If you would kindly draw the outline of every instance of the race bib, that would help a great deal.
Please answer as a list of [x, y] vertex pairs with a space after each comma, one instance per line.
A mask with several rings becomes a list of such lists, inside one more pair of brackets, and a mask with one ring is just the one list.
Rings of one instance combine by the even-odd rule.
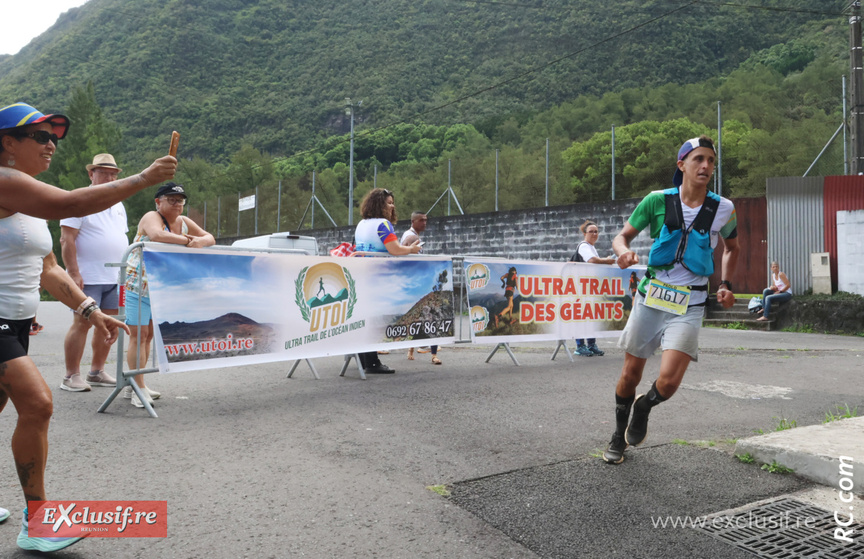
[[651, 279], [646, 287], [646, 296], [644, 304], [649, 307], [678, 315], [684, 315], [687, 311], [691, 291], [689, 287], [673, 285], [665, 283], [656, 279]]

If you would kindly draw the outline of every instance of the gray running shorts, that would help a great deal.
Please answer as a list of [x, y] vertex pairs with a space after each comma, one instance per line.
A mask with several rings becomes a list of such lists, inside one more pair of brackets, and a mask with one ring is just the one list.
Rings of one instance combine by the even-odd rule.
[[627, 323], [617, 345], [633, 356], [644, 359], [652, 356], [658, 347], [662, 347], [662, 351], [675, 350], [688, 354], [694, 361], [698, 361], [698, 338], [704, 314], [705, 306], [690, 306], [685, 315], [677, 315], [648, 307], [644, 305], [645, 298], [640, 292], [637, 296]]

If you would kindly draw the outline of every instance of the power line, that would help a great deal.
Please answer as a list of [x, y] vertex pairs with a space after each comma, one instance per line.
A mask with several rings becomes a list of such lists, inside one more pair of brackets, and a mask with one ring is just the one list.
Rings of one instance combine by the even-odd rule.
[[742, 4], [731, 2], [727, 2], [707, 0], [697, 0], [698, 3], [719, 6], [737, 7], [751, 9], [755, 9], [767, 11], [773, 11], [787, 13], [799, 13], [815, 15], [836, 16], [841, 16], [845, 14], [839, 12], [828, 12], [815, 10], [795, 8], [788, 8], [767, 6], [763, 6], [748, 4]]

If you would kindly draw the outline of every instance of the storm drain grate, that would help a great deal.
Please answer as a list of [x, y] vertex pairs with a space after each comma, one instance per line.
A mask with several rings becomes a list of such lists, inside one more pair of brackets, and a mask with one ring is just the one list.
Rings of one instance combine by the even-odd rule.
[[[833, 513], [794, 499], [785, 498], [731, 514], [708, 515], [704, 523], [694, 526], [697, 530], [762, 558], [773, 559], [864, 559], [864, 524], [854, 522], [843, 529], [852, 542], [835, 538], [835, 530], [840, 527]], [[838, 519], [845, 524], [851, 519], [845, 511], [838, 511]]]

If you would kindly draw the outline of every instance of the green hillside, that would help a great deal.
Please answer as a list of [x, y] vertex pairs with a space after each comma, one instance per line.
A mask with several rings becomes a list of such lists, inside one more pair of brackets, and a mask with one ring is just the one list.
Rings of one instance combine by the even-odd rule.
[[44, 110], [59, 110], [69, 105], [72, 91], [92, 80], [96, 99], [107, 118], [120, 126], [123, 160], [144, 162], [151, 154], [163, 151], [172, 128], [182, 132], [181, 155], [224, 163], [245, 144], [272, 155], [288, 155], [315, 145], [318, 139], [347, 132], [344, 98], [364, 101], [357, 113], [357, 128], [377, 127], [400, 121], [445, 125], [461, 123], [496, 126], [510, 115], [532, 114], [584, 95], [678, 83], [695, 83], [731, 72], [755, 52], [792, 40], [809, 21], [844, 22], [839, 15], [846, 2], [797, 0], [752, 0], [746, 4], [665, 0], [480, 2], [446, 0], [306, 1], [273, 0], [94, 0], [65, 14], [57, 24], [14, 57], [0, 58], [0, 101], [25, 100]]

